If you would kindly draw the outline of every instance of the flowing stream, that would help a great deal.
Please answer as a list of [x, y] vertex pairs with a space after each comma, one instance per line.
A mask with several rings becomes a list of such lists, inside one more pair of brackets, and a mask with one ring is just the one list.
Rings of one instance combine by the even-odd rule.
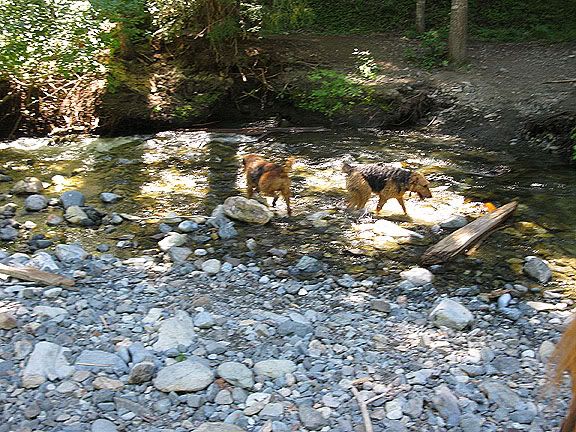
[[[312, 253], [339, 264], [343, 272], [386, 271], [392, 267], [413, 265], [423, 250], [449, 231], [433, 234], [433, 227], [454, 214], [460, 213], [472, 218], [484, 213], [486, 202], [498, 206], [517, 199], [520, 204], [512, 223], [489, 238], [472, 257], [457, 259], [459, 284], [489, 282], [496, 287], [518, 276], [523, 258], [528, 255], [538, 255], [550, 261], [557, 281], [571, 289], [576, 271], [576, 171], [548, 154], [513, 143], [481, 150], [450, 136], [424, 136], [416, 133], [380, 134], [373, 131], [335, 131], [319, 133], [271, 135], [261, 142], [250, 136], [201, 132], [163, 132], [155, 135], [112, 138], [87, 138], [56, 142], [48, 138], [23, 138], [9, 142], [0, 142], [0, 169], [15, 181], [27, 176], [34, 176], [49, 184], [44, 194], [55, 199], [65, 190], [79, 189], [87, 196], [87, 203], [103, 210], [143, 217], [164, 216], [173, 213], [183, 216], [207, 215], [228, 196], [244, 194], [245, 184], [241, 170], [241, 155], [254, 152], [279, 162], [289, 156], [296, 156], [292, 177], [294, 218], [286, 218], [284, 203], [279, 199], [276, 218], [264, 228], [239, 224], [240, 239], [252, 237], [266, 247], [287, 248], [296, 258], [303, 253]], [[408, 199], [409, 218], [404, 218], [397, 202], [390, 199], [381, 216], [424, 234], [424, 240], [407, 245], [397, 244], [384, 247], [364, 232], [361, 225], [369, 219], [345, 213], [345, 181], [340, 169], [343, 160], [359, 162], [401, 162], [424, 173], [432, 183], [434, 198], [424, 201]], [[22, 198], [9, 195], [13, 182], [0, 183], [0, 206], [12, 201], [19, 205], [16, 221], [33, 221], [37, 226], [26, 232], [21, 241], [0, 246], [21, 250], [27, 237], [40, 233], [57, 242], [81, 241], [92, 252], [97, 244], [108, 243], [118, 255], [136, 255], [135, 251], [118, 250], [115, 246], [120, 238], [135, 238], [140, 250], [154, 248], [159, 219], [147, 219], [139, 223], [127, 222], [114, 229], [93, 229], [65, 226], [49, 227], [45, 224], [47, 213], [63, 213], [57, 206], [38, 213], [25, 213]], [[101, 204], [98, 197], [101, 192], [113, 192], [125, 197], [118, 204]], [[205, 246], [225, 249], [219, 239]], [[376, 202], [374, 197], [367, 206], [373, 210]]]

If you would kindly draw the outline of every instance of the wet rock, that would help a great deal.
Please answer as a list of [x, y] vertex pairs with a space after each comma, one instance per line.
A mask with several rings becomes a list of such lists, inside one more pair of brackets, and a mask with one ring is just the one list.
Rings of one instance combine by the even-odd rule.
[[176, 311], [175, 316], [162, 322], [160, 327], [158, 340], [152, 347], [157, 351], [165, 351], [169, 349], [176, 348], [180, 345], [189, 346], [195, 338], [194, 326], [194, 322], [187, 312], [183, 311]]
[[302, 272], [309, 273], [313, 273], [322, 270], [322, 262], [317, 259], [307, 255], [303, 255], [295, 265], [296, 269]]
[[71, 190], [73, 191], [68, 191], [63, 193], [60, 197], [60, 202], [65, 210], [72, 206], [77, 207], [81, 207], [85, 205], [85, 197], [82, 192], [75, 190]]
[[262, 224], [268, 223], [273, 216], [273, 213], [264, 205], [255, 200], [239, 196], [234, 196], [226, 199], [223, 205], [222, 211], [227, 217], [249, 223]]
[[84, 209], [78, 206], [68, 206], [64, 215], [64, 219], [69, 223], [73, 225], [86, 226], [90, 226], [94, 225], [94, 222], [88, 215], [84, 210]]
[[441, 228], [450, 229], [454, 229], [461, 228], [468, 224], [468, 221], [466, 217], [462, 215], [454, 214], [456, 215], [451, 215], [450, 217], [443, 221], [439, 224]]
[[245, 429], [242, 428], [233, 424], [218, 422], [210, 422], [206, 423], [203, 423], [197, 428], [192, 431], [194, 432], [245, 432]]
[[384, 219], [380, 219], [373, 224], [372, 230], [376, 233], [380, 235], [392, 237], [411, 237], [420, 239], [424, 237], [424, 236], [418, 233], [404, 228], [390, 221]]
[[13, 181], [12, 177], [11, 177], [8, 175], [1, 173], [0, 174], [0, 182], [9, 182]]
[[274, 379], [282, 377], [288, 373], [292, 373], [296, 370], [296, 366], [293, 361], [288, 360], [272, 359], [258, 362], [254, 366], [254, 371], [256, 375], [259, 375]]
[[234, 222], [229, 222], [224, 224], [223, 224], [219, 227], [218, 231], [218, 235], [221, 239], [226, 240], [228, 240], [234, 238], [238, 236], [238, 232], [234, 226]]
[[10, 218], [15, 216], [18, 206], [13, 203], [9, 203], [2, 206], [0, 206], [0, 216], [2, 216], [6, 218]]
[[72, 375], [75, 369], [69, 365], [63, 353], [68, 350], [59, 345], [49, 342], [43, 341], [36, 344], [22, 375], [22, 386], [25, 388], [34, 388], [39, 386], [44, 383], [47, 379], [52, 381], [58, 379], [63, 379]]
[[211, 370], [202, 364], [187, 360], [161, 369], [153, 382], [154, 386], [159, 390], [165, 392], [180, 391], [184, 392], [189, 391], [199, 391], [209, 386], [214, 381], [214, 376]]
[[5, 330], [10, 330], [16, 327], [17, 327], [17, 321], [15, 317], [11, 314], [8, 312], [0, 312], [0, 329]]
[[15, 183], [11, 191], [13, 193], [17, 195], [32, 194], [37, 194], [45, 189], [42, 183], [38, 178], [34, 177], [25, 177], [24, 179], [19, 181]]
[[401, 272], [400, 275], [401, 278], [410, 282], [415, 286], [422, 286], [429, 283], [432, 283], [434, 279], [434, 275], [428, 270], [423, 268], [417, 267], [412, 268], [412, 269]]
[[66, 263], [71, 263], [81, 261], [85, 259], [89, 254], [83, 249], [81, 245], [77, 244], [60, 244], [55, 247], [55, 254], [60, 261]]
[[49, 226], [57, 226], [63, 223], [64, 222], [64, 218], [58, 215], [54, 214], [51, 214], [47, 216], [46, 220], [46, 224]]
[[194, 231], [198, 229], [200, 227], [199, 226], [196, 222], [188, 220], [187, 220], [180, 222], [177, 228], [179, 232], [184, 233], [189, 233]]
[[508, 307], [509, 304], [512, 299], [512, 297], [509, 293], [505, 293], [499, 297], [497, 302], [498, 306], [500, 309]]
[[474, 317], [469, 310], [458, 302], [451, 299], [443, 299], [430, 313], [429, 318], [436, 326], [444, 326], [458, 330], [462, 330], [468, 326], [473, 322]]
[[104, 192], [100, 194], [100, 200], [104, 203], [110, 204], [119, 202], [123, 197], [114, 193], [106, 192]]
[[545, 283], [551, 280], [552, 276], [551, 271], [546, 262], [539, 258], [535, 256], [527, 256], [523, 266], [523, 270], [525, 274], [541, 283]]
[[46, 197], [42, 195], [35, 194], [27, 197], [24, 203], [25, 209], [33, 212], [42, 210], [48, 206], [48, 201]]
[[18, 232], [14, 227], [10, 226], [5, 226], [7, 227], [0, 228], [0, 240], [3, 241], [13, 241], [18, 238], [19, 233]]
[[165, 252], [174, 247], [178, 247], [183, 245], [189, 240], [187, 235], [174, 232], [170, 232], [167, 236], [158, 242], [158, 245], [161, 250]]
[[241, 363], [235, 362], [226, 362], [217, 367], [217, 375], [219, 376], [232, 385], [248, 389], [252, 388], [254, 384], [254, 380], [252, 371], [248, 367]]

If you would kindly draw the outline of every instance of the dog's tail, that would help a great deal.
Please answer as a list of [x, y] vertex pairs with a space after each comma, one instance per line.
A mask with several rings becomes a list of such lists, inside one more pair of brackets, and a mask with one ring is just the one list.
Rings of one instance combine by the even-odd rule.
[[285, 173], [289, 173], [291, 170], [294, 163], [296, 159], [294, 156], [291, 156], [285, 161], [283, 169]]
[[354, 169], [354, 167], [348, 163], [347, 162], [343, 162], [342, 167], [342, 171], [346, 174], [350, 174]]
[[572, 399], [567, 416], [561, 428], [561, 432], [571, 432], [576, 431], [576, 319], [573, 319], [562, 336], [549, 360], [550, 364], [555, 366], [552, 379], [554, 384], [559, 385], [562, 379], [564, 372], [568, 372], [571, 376], [572, 384]]

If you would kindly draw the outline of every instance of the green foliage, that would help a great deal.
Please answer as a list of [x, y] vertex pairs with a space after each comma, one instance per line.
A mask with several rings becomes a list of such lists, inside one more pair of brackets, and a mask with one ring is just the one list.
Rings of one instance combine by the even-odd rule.
[[351, 79], [345, 74], [336, 71], [320, 69], [309, 74], [307, 78], [311, 86], [310, 91], [302, 91], [297, 94], [295, 98], [298, 107], [312, 111], [318, 112], [331, 117], [338, 113], [345, 112], [362, 103], [369, 102], [371, 97], [371, 93], [370, 89]]
[[417, 50], [411, 49], [406, 50], [405, 55], [408, 60], [413, 62], [426, 69], [430, 69], [448, 65], [447, 54], [447, 31], [431, 30], [418, 37], [420, 44], [420, 49]]
[[314, 13], [305, 0], [273, 0], [268, 4], [266, 4], [262, 7], [260, 19], [262, 22], [262, 29], [264, 34], [275, 33], [279, 33], [301, 29], [310, 28], [314, 21]]
[[29, 84], [39, 82], [49, 76], [69, 77], [91, 71], [103, 71], [97, 56], [105, 46], [100, 36], [110, 24], [97, 20], [95, 11], [87, 0], [61, 0], [55, 1], [33, 0], [26, 2], [19, 0], [0, 0], [0, 21], [2, 25], [0, 32], [0, 76]]
[[176, 362], [182, 362], [186, 360], [187, 358], [186, 354], [182, 353], [179, 353], [175, 358]]
[[379, 68], [369, 50], [362, 51], [355, 49], [352, 54], [355, 58], [356, 67], [357, 67], [359, 75], [363, 78], [368, 79], [373, 79], [376, 75], [379, 69]]

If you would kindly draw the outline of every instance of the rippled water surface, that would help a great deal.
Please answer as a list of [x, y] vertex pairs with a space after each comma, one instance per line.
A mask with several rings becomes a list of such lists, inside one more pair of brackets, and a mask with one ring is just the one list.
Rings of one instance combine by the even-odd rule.
[[[86, 195], [89, 204], [111, 211], [145, 217], [166, 215], [171, 212], [186, 216], [208, 214], [228, 196], [245, 193], [245, 186], [240, 169], [242, 155], [255, 152], [278, 162], [295, 155], [297, 161], [293, 169], [294, 219], [285, 218], [285, 207], [280, 199], [277, 218], [267, 227], [245, 227], [246, 236], [264, 236], [268, 242], [299, 247], [302, 251], [323, 249], [328, 257], [361, 244], [353, 234], [343, 232], [355, 222], [341, 212], [345, 205], [344, 178], [340, 171], [341, 161], [372, 162], [402, 162], [425, 173], [434, 187], [434, 199], [421, 202], [411, 199], [408, 206], [412, 219], [403, 219], [397, 202], [389, 201], [382, 215], [424, 232], [444, 217], [462, 210], [468, 202], [503, 204], [515, 198], [520, 204], [512, 225], [493, 236], [478, 252], [480, 259], [502, 263], [529, 254], [539, 254], [554, 261], [568, 279], [574, 275], [576, 251], [576, 171], [553, 157], [533, 149], [510, 145], [480, 150], [452, 137], [405, 134], [383, 135], [371, 131], [359, 132], [342, 131], [301, 134], [278, 134], [259, 141], [250, 136], [201, 132], [165, 132], [150, 136], [136, 136], [116, 138], [89, 138], [55, 143], [49, 139], [21, 139], [0, 144], [0, 168], [15, 180], [27, 176], [36, 176], [50, 185], [44, 194], [55, 198], [64, 190], [79, 189]], [[112, 241], [124, 234], [148, 235], [155, 231], [151, 225], [124, 224], [114, 233], [103, 234], [100, 230], [60, 228], [48, 230], [44, 223], [47, 213], [26, 214], [19, 212], [17, 220], [31, 220], [38, 224], [37, 230], [59, 240]], [[117, 193], [125, 197], [120, 203], [104, 208], [97, 196], [104, 191]], [[325, 224], [312, 224], [310, 215], [322, 210], [329, 212]], [[12, 183], [0, 183], [0, 193], [8, 193]], [[23, 202], [20, 198], [7, 196], [5, 202]], [[152, 246], [153, 242], [142, 238], [142, 246]]]

